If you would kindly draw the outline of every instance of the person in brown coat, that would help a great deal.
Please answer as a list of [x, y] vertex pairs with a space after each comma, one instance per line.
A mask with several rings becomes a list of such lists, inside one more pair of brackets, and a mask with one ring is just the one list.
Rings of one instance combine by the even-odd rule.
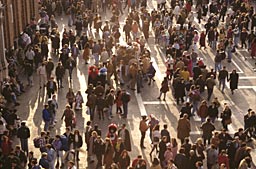
[[168, 81], [167, 77], [165, 77], [161, 84], [160, 93], [159, 97], [158, 98], [160, 101], [161, 99], [161, 95], [164, 94], [164, 99], [163, 99], [165, 102], [166, 94], [169, 90]]
[[149, 125], [147, 123], [147, 116], [142, 116], [142, 121], [141, 119], [139, 129], [141, 133], [140, 146], [140, 147], [144, 149], [145, 148], [144, 143], [145, 136], [147, 129], [148, 131]]
[[85, 59], [85, 64], [88, 64], [88, 62], [90, 54], [90, 44], [88, 43], [86, 43], [84, 47], [83, 56], [84, 61]]
[[114, 148], [111, 141], [110, 142], [110, 138], [106, 138], [105, 140], [105, 144], [104, 155], [103, 164], [104, 164], [106, 169], [110, 168], [112, 163], [113, 163]]
[[127, 128], [126, 130], [126, 124], [124, 124], [123, 123], [122, 128], [121, 127], [118, 131], [118, 137], [121, 137], [124, 144], [125, 148], [127, 151], [131, 151], [131, 145], [130, 134], [128, 130]]
[[187, 137], [189, 137], [191, 129], [190, 122], [188, 119], [188, 115], [186, 114], [184, 114], [183, 117], [178, 120], [177, 133], [177, 137], [181, 140], [181, 144], [185, 143], [184, 142], [184, 139]]
[[201, 119], [201, 123], [205, 122], [205, 120], [208, 115], [208, 108], [207, 103], [204, 99], [201, 103], [201, 104], [198, 111], [197, 110], [197, 114]]

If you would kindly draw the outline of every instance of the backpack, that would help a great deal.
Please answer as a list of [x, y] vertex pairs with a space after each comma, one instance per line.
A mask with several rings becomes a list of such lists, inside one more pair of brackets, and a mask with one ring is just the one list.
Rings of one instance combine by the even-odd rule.
[[60, 150], [63, 151], [61, 150], [68, 151], [69, 150], [68, 143], [68, 139], [65, 135], [61, 135], [60, 137], [61, 145], [62, 143]]
[[38, 137], [33, 139], [33, 143], [35, 148], [40, 148], [40, 138]]

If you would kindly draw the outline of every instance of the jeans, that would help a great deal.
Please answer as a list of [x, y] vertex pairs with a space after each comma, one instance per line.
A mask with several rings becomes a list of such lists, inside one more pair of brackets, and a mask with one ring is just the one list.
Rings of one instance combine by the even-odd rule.
[[207, 88], [208, 96], [207, 100], [209, 101], [211, 97], [213, 92], [213, 88]]
[[50, 121], [44, 121], [45, 123], [44, 127], [44, 131], [48, 131], [50, 123]]
[[109, 108], [108, 113], [109, 111], [109, 117], [113, 116], [112, 115], [112, 107], [114, 106], [110, 105]]
[[222, 65], [221, 62], [215, 62], [215, 70], [216, 72], [221, 70], [222, 69]]
[[221, 91], [224, 92], [225, 87], [226, 79], [219, 79], [219, 88], [220, 90], [222, 84], [222, 88]]
[[28, 139], [24, 139], [20, 138], [21, 146], [22, 150], [26, 153], [28, 154]]
[[93, 55], [95, 60], [95, 65], [97, 66], [99, 63], [99, 54], [98, 53], [94, 53]]
[[195, 112], [199, 111], [198, 110], [198, 103], [200, 102], [196, 101], [193, 101], [192, 104], [192, 113], [194, 116]]

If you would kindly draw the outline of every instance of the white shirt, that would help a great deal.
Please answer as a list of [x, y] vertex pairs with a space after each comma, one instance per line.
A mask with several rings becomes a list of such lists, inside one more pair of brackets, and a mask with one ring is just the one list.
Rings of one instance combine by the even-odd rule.
[[45, 66], [42, 66], [42, 65], [38, 67], [38, 74], [41, 75], [46, 75], [46, 73]]

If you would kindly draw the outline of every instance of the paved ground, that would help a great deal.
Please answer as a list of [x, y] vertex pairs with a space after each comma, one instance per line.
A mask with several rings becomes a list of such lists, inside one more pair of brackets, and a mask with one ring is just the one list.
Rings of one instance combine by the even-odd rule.
[[[129, 112], [127, 120], [122, 119], [118, 116], [114, 114], [113, 120], [98, 121], [96, 117], [94, 124], [97, 123], [103, 131], [103, 138], [107, 130], [106, 126], [112, 122], [119, 124], [125, 123], [131, 134], [132, 145], [132, 153], [129, 154], [133, 158], [140, 154], [149, 162], [150, 142], [149, 137], [146, 137], [145, 144], [148, 147], [144, 150], [141, 150], [139, 146], [140, 135], [138, 123], [139, 124], [141, 114], [153, 114], [162, 122], [160, 124], [167, 123], [172, 137], [176, 137], [176, 130], [180, 107], [176, 105], [171, 92], [167, 93], [167, 98], [165, 102], [158, 100], [160, 84], [165, 73], [164, 58], [163, 52], [161, 47], [154, 44], [154, 33], [151, 31], [149, 40], [147, 44], [151, 52], [153, 63], [157, 71], [156, 74], [156, 82], [149, 86], [145, 84], [141, 94], [131, 91], [132, 99], [129, 105]], [[239, 88], [234, 95], [227, 89], [223, 95], [216, 87], [214, 91], [214, 96], [218, 97], [222, 104], [227, 102], [230, 105], [233, 112], [233, 123], [229, 128], [232, 135], [238, 128], [243, 126], [243, 116], [249, 107], [256, 110], [256, 76], [253, 67], [254, 61], [249, 58], [245, 61], [243, 56], [249, 56], [248, 52], [244, 50], [238, 50], [237, 54], [233, 56], [232, 63], [224, 63], [229, 71], [235, 68], [238, 70], [240, 77]], [[31, 137], [34, 138], [43, 130], [43, 124], [41, 116], [43, 105], [46, 101], [46, 93], [43, 89], [39, 90], [38, 79], [37, 75], [34, 75], [34, 86], [30, 88], [26, 88], [26, 93], [19, 97], [18, 99], [21, 104], [18, 108], [18, 113], [22, 119], [26, 120], [31, 129]], [[81, 91], [85, 100], [86, 98], [85, 91], [87, 87], [88, 66], [84, 64], [80, 57], [77, 68], [73, 73], [73, 88], [75, 92], [79, 90]], [[64, 84], [64, 88], [58, 91], [58, 95], [59, 109], [57, 115], [58, 122], [55, 128], [51, 131], [51, 135], [63, 133], [65, 128], [63, 123], [60, 119], [64, 109], [66, 102], [65, 96], [69, 85], [67, 77], [65, 77]], [[84, 130], [84, 126], [89, 118], [85, 111], [86, 109], [84, 105], [83, 111], [76, 113], [77, 119], [77, 127], [82, 133]], [[201, 132], [198, 126], [200, 126], [200, 120], [198, 117], [194, 117], [191, 121], [192, 125], [191, 140], [194, 141], [201, 136]], [[207, 48], [208, 49], [199, 51], [201, 57], [203, 58], [206, 65], [213, 66], [213, 61], [214, 53], [211, 49]], [[87, 166], [85, 146], [83, 146], [79, 164], [79, 169], [85, 169]], [[60, 30], [67, 25], [67, 18], [63, 17], [64, 18], [58, 18], [58, 23], [60, 26]], [[29, 149], [35, 151], [35, 154], [39, 156], [39, 151], [33, 147], [32, 138], [29, 143]], [[216, 125], [217, 130], [221, 129], [221, 122], [217, 120]], [[155, 2], [149, 4], [149, 8], [157, 7]], [[109, 19], [109, 14], [101, 16], [103, 20]], [[124, 14], [120, 20], [123, 26]], [[53, 57], [53, 61], [57, 61], [57, 58]], [[92, 165], [87, 168], [94, 168]], [[93, 31], [90, 36], [94, 36]]]

